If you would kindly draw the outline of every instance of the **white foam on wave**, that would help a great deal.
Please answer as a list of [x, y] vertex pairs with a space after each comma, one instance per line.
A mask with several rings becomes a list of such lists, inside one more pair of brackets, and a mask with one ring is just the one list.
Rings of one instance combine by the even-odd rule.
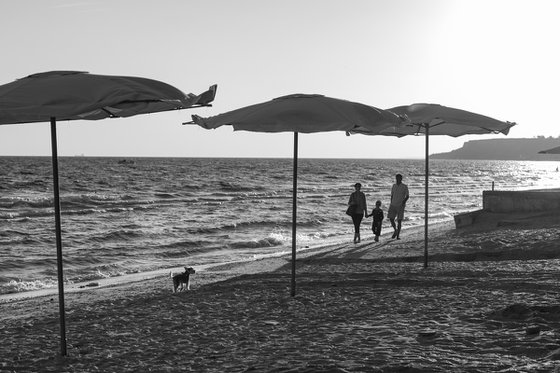
[[0, 294], [20, 292], [54, 288], [57, 286], [57, 281], [52, 279], [37, 280], [29, 281], [22, 281], [21, 279], [17, 281], [13, 280], [9, 281], [7, 284], [0, 287]]

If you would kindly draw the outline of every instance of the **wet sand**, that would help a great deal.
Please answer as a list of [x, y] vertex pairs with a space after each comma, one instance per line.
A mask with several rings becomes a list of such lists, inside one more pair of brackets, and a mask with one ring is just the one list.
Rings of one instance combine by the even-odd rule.
[[168, 273], [162, 273], [128, 282], [81, 289], [66, 294], [68, 357], [59, 357], [58, 296], [54, 294], [0, 301], [0, 372], [225, 372], [560, 372], [560, 299], [558, 291], [560, 268], [560, 215], [543, 214], [523, 215], [504, 215], [484, 213], [473, 226], [455, 230], [452, 222], [430, 227], [429, 266], [423, 267], [424, 238], [422, 229], [403, 230], [402, 240], [391, 240], [386, 231], [378, 244], [372, 241], [370, 231], [360, 245], [348, 244], [308, 250], [298, 255], [296, 297], [290, 297], [291, 262], [289, 256], [220, 265], [199, 270], [192, 278], [191, 291], [173, 294]]

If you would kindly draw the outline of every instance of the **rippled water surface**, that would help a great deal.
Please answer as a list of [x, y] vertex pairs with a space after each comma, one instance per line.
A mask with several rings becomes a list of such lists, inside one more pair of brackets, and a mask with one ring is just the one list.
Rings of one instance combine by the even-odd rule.
[[[69, 157], [60, 159], [59, 165], [62, 209], [64, 267], [66, 280], [74, 282], [175, 266], [202, 264], [270, 254], [290, 250], [291, 244], [293, 169], [291, 159], [140, 158], [136, 159]], [[352, 239], [352, 224], [344, 212], [354, 182], [361, 182], [371, 209], [378, 198], [386, 211], [395, 173], [402, 173], [411, 193], [404, 225], [424, 224], [424, 160], [300, 159], [298, 173], [298, 247], [320, 245]], [[56, 263], [52, 193], [52, 166], [49, 157], [0, 157], [0, 294], [56, 286]], [[491, 189], [512, 190], [559, 187], [560, 177], [556, 162], [431, 160], [430, 165], [429, 221], [450, 220], [455, 213], [482, 208], [482, 191]]]

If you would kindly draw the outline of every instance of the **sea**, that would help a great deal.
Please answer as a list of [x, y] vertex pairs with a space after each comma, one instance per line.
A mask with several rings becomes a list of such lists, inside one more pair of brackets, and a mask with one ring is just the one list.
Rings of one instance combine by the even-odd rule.
[[[59, 158], [59, 169], [62, 218], [62, 244], [65, 283], [74, 283], [155, 270], [251, 259], [290, 252], [292, 243], [293, 159], [229, 158], [123, 158], [78, 156]], [[297, 249], [301, 249], [353, 241], [353, 225], [345, 211], [354, 183], [361, 182], [370, 210], [378, 199], [386, 212], [395, 175], [400, 172], [410, 192], [403, 229], [424, 224], [425, 168], [424, 159], [299, 159], [297, 181]], [[0, 295], [57, 287], [57, 267], [53, 196], [52, 165], [50, 157], [0, 157]], [[522, 190], [560, 187], [559, 161], [534, 161], [430, 160], [429, 191], [429, 223], [452, 220], [455, 214], [482, 208], [482, 190]], [[369, 238], [371, 219], [364, 219], [361, 238]], [[384, 220], [383, 230], [389, 229], [389, 222]]]

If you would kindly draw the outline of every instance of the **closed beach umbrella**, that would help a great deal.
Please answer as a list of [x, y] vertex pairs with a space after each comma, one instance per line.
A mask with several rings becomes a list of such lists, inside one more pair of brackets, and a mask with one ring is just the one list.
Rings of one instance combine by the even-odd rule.
[[[424, 257], [424, 266], [428, 267], [428, 222], [429, 170], [429, 137], [432, 135], [446, 135], [454, 137], [470, 134], [481, 134], [502, 133], [507, 135], [510, 129], [515, 123], [501, 121], [482, 115], [459, 109], [444, 106], [437, 104], [416, 103], [411, 105], [395, 107], [387, 110], [407, 119], [407, 123], [401, 124], [384, 129], [380, 134], [387, 135], [391, 135], [400, 137], [408, 135], [425, 135], [425, 222]], [[366, 133], [367, 131], [358, 130], [359, 133]]]
[[195, 123], [206, 129], [214, 129], [224, 125], [231, 125], [235, 131], [241, 130], [257, 132], [294, 132], [293, 181], [292, 241], [292, 270], [291, 295], [295, 296], [296, 225], [297, 209], [297, 171], [298, 149], [298, 133], [309, 133], [335, 131], [351, 131], [357, 128], [362, 128], [373, 134], [389, 127], [396, 126], [401, 122], [400, 118], [393, 113], [364, 104], [313, 94], [295, 94], [281, 97], [265, 102], [245, 107], [204, 119], [193, 114], [191, 123]]
[[213, 101], [217, 86], [213, 86], [201, 95], [186, 94], [174, 87], [159, 81], [138, 77], [97, 75], [74, 71], [52, 71], [31, 75], [7, 84], [0, 86], [0, 125], [37, 122], [50, 122], [51, 132], [55, 219], [59, 302], [61, 333], [61, 355], [67, 355], [66, 343], [62, 255], [62, 247], [56, 130], [56, 120], [93, 120], [128, 117], [140, 114], [207, 106]]

